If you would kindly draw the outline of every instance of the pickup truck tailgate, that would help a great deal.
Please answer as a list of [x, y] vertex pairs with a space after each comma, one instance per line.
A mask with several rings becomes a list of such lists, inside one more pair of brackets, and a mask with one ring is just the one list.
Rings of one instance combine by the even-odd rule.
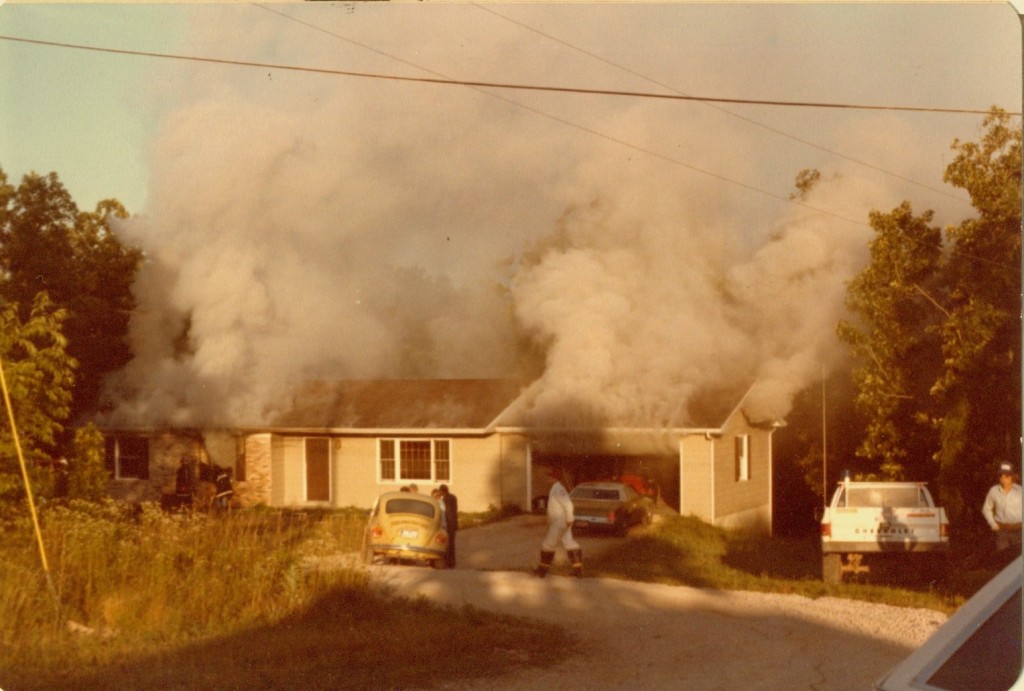
[[885, 547], [913, 550], [917, 543], [932, 545], [945, 541], [941, 525], [945, 522], [941, 510], [936, 508], [918, 508], [912, 509], [894, 508], [858, 507], [854, 508], [832, 508], [831, 513], [831, 531], [829, 541], [835, 543], [853, 543], [876, 542], [884, 552]]

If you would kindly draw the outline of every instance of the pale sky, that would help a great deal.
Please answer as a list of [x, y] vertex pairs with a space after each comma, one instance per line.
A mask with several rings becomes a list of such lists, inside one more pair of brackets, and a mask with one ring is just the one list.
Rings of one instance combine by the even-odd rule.
[[[141, 51], [163, 52], [421, 76], [432, 70], [457, 79], [648, 91], [665, 90], [607, 63], [617, 64], [686, 94], [722, 97], [969, 108], [998, 106], [1020, 111], [1020, 25], [1009, 3], [882, 4], [708, 5], [487, 4], [316, 4], [270, 6], [312, 27], [275, 17], [253, 5], [0, 4], [0, 34]], [[118, 197], [136, 214], [146, 203], [147, 163], [155, 127], [165, 113], [187, 99], [165, 73], [186, 71], [150, 58], [98, 54], [0, 41], [0, 166], [15, 180], [28, 171], [57, 171], [81, 206], [91, 208], [101, 197]], [[872, 118], [870, 113], [741, 106], [722, 106], [830, 149], [857, 118]], [[792, 168], [813, 167], [830, 158], [793, 140], [762, 132], [765, 155], [790, 167], [764, 173], [771, 178], [791, 178]], [[899, 115], [909, 126], [935, 133], [928, 143], [942, 149], [955, 137], [970, 138], [978, 118], [947, 115]], [[545, 97], [560, 117], [601, 107], [600, 99], [564, 95]], [[226, 83], [247, 79], [251, 69], [202, 68]], [[345, 89], [354, 80], [340, 77], [318, 77], [320, 89]], [[745, 171], [723, 164], [709, 172], [746, 181]], [[455, 87], [406, 87], [409, 91], [432, 90], [443, 103]], [[363, 49], [323, 32], [334, 32], [363, 44]], [[697, 107], [675, 104], [680, 118]], [[868, 162], [885, 166], [889, 155]], [[841, 151], [857, 158], [860, 151]]]
[[[133, 322], [134, 363], [119, 391], [128, 418], [151, 421], [253, 420], [273, 408], [298, 380], [321, 377], [519, 375], [513, 322], [547, 353], [535, 409], [553, 421], [579, 400], [599, 401], [610, 420], [675, 419], [691, 394], [707, 386], [758, 384], [759, 415], [785, 415], [791, 396], [839, 358], [834, 332], [847, 282], [867, 261], [868, 213], [911, 201], [916, 212], [933, 208], [937, 223], [955, 223], [972, 212], [964, 194], [941, 182], [954, 139], [977, 140], [983, 115], [716, 103], [411, 82], [330, 74], [309, 70], [732, 99], [942, 109], [1021, 110], [1021, 25], [1010, 4], [629, 4], [308, 3], [302, 4], [1, 5], [0, 36], [270, 65], [259, 67], [92, 52], [0, 40], [0, 165], [15, 183], [28, 171], [57, 172], [82, 209], [108, 196], [120, 199], [136, 217], [115, 230], [150, 258], [135, 288], [141, 307]], [[789, 201], [799, 171], [818, 168], [823, 182], [800, 204]], [[188, 314], [195, 352], [186, 359], [166, 350]]]

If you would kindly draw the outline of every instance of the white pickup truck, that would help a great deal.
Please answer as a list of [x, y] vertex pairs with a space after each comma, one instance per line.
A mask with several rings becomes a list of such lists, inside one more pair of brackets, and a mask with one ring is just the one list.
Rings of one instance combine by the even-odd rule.
[[847, 573], [867, 573], [869, 568], [864, 562], [864, 555], [888, 555], [912, 553], [942, 553], [949, 550], [949, 524], [944, 509], [935, 505], [931, 494], [924, 482], [857, 482], [844, 479], [839, 485], [821, 520], [822, 573], [824, 582], [839, 583]]

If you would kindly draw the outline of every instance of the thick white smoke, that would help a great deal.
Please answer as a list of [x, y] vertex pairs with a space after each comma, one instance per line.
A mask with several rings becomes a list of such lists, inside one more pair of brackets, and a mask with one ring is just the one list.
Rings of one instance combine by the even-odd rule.
[[[609, 424], [620, 426], [672, 425], [688, 419], [687, 405], [695, 394], [709, 390], [743, 391], [753, 386], [743, 409], [755, 421], [783, 419], [795, 394], [833, 366], [841, 352], [835, 337], [835, 325], [842, 311], [846, 280], [865, 262], [867, 230], [829, 216], [796, 207], [764, 229], [774, 231], [770, 240], [752, 251], [722, 240], [717, 225], [687, 218], [687, 198], [673, 198], [639, 183], [620, 187], [622, 195], [574, 214], [567, 221], [566, 242], [516, 277], [514, 287], [516, 313], [525, 326], [549, 342], [546, 372], [534, 388], [536, 418], [557, 420], [561, 411], [589, 401]], [[836, 181], [822, 184], [809, 200], [833, 209], [847, 206], [829, 198], [832, 190], [849, 197], [857, 187]]]
[[[762, 196], [746, 187], [693, 170], [717, 171], [741, 182], [765, 167], [761, 132], [692, 105], [683, 125], [679, 105], [600, 103], [532, 95], [531, 106], [635, 144], [633, 149], [469, 89], [324, 79], [317, 76], [257, 72], [228, 88], [215, 72], [201, 71], [179, 77], [189, 93], [163, 121], [152, 152], [149, 206], [117, 229], [125, 240], [141, 247], [148, 258], [135, 287], [139, 307], [130, 324], [135, 361], [110, 383], [117, 422], [150, 425], [258, 424], [287, 405], [296, 386], [309, 379], [421, 377], [522, 377], [524, 335], [544, 349], [544, 370], [530, 390], [532, 419], [557, 425], [583, 408], [602, 425], [663, 425], [685, 420], [692, 397], [709, 389], [751, 390], [744, 408], [753, 419], [766, 420], [786, 415], [792, 396], [834, 363], [840, 350], [834, 335], [847, 280], [865, 263], [870, 229], [836, 216], [866, 223], [868, 209], [898, 205], [903, 195], [863, 181], [868, 176], [848, 165], [832, 165], [804, 202], [828, 214]], [[909, 145], [907, 135], [870, 127], [850, 141], [874, 139], [880, 151]], [[799, 167], [783, 167], [775, 193], [787, 194]]]

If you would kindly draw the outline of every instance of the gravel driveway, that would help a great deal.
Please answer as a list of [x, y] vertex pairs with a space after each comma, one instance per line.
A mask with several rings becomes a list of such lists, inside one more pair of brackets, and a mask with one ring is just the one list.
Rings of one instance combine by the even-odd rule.
[[[413, 567], [372, 566], [374, 577], [406, 596], [422, 595], [445, 605], [464, 605], [535, 618], [562, 625], [580, 637], [583, 652], [550, 669], [528, 668], [506, 677], [448, 687], [463, 689], [774, 689], [866, 689], [930, 635], [947, 617], [939, 612], [829, 598], [811, 599], [799, 596], [711, 590], [604, 579], [574, 579], [559, 574], [560, 554], [551, 576], [539, 580], [525, 571], [534, 566], [545, 523], [543, 516], [524, 516], [500, 523], [458, 532], [459, 568], [445, 572]], [[615, 542], [615, 538], [583, 537], [584, 558]]]

